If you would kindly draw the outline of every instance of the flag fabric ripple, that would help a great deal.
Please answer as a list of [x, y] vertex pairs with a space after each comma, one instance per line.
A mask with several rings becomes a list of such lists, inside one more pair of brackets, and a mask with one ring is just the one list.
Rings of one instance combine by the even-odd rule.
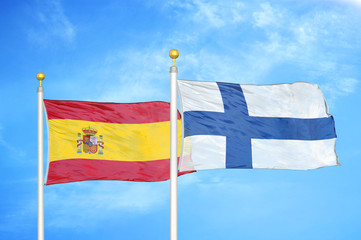
[[183, 131], [182, 154], [180, 165], [180, 171], [224, 168], [247, 168], [283, 169], [304, 170], [339, 165], [335, 150], [336, 136], [334, 121], [333, 117], [328, 113], [328, 109], [322, 93], [317, 85], [303, 82], [299, 82], [291, 84], [263, 85], [244, 85], [229, 83], [178, 80], [178, 85], [183, 115]]
[[[170, 104], [165, 102], [151, 102], [126, 104], [118, 103], [108, 103], [77, 101], [44, 100], [48, 120], [49, 136], [49, 155], [46, 185], [87, 180], [114, 180], [137, 181], [161, 181], [169, 179], [170, 133]], [[181, 140], [181, 128], [179, 128], [178, 135], [179, 145]], [[181, 125], [180, 114], [178, 114], [179, 127]]]

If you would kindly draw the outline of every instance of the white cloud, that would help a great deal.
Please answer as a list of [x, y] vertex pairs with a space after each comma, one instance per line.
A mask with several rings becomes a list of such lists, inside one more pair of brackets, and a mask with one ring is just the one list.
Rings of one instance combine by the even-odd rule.
[[47, 1], [38, 5], [38, 9], [35, 10], [36, 18], [39, 22], [36, 26], [29, 29], [28, 32], [28, 38], [32, 41], [38, 44], [44, 45], [48, 45], [54, 39], [60, 39], [68, 43], [73, 42], [76, 34], [75, 28], [65, 14], [62, 6], [60, 0], [50, 0], [52, 1]]
[[[346, 64], [342, 58], [343, 54], [334, 53], [334, 50], [343, 51], [354, 50], [355, 46], [360, 50], [361, 36], [355, 26], [356, 17], [338, 9], [330, 8], [326, 10], [312, 9], [300, 15], [282, 7], [277, 7], [267, 2], [261, 4], [257, 7], [242, 4], [242, 12], [250, 12], [251, 20], [245, 17], [243, 22], [236, 25], [236, 29], [241, 30], [254, 25], [261, 37], [246, 48], [242, 47], [238, 43], [222, 40], [223, 44], [210, 48], [201, 44], [206, 37], [214, 39], [222, 35], [222, 31], [213, 37], [214, 31], [202, 29], [201, 33], [190, 34], [193, 42], [185, 41], [188, 46], [192, 46], [187, 49], [193, 49], [181, 56], [182, 62], [181, 76], [188, 79], [201, 80], [252, 83], [269, 83], [269, 74], [273, 69], [283, 65], [291, 65], [300, 70], [305, 78], [298, 80], [309, 81], [321, 84], [325, 81], [332, 85], [331, 89], [338, 89], [342, 93], [333, 96], [343, 96], [354, 93], [346, 90], [356, 86], [355, 81], [348, 80], [346, 84], [344, 79], [356, 72], [354, 66]], [[228, 8], [220, 3], [217, 7], [209, 6], [207, 15], [205, 11], [199, 19], [204, 20], [205, 16], [210, 16], [214, 9]], [[184, 4], [172, 1], [172, 4], [177, 4], [186, 10], [195, 4], [199, 4], [199, 1], [188, 1]], [[242, 35], [235, 34], [235, 40], [242, 42]], [[191, 17], [191, 11], [186, 11], [185, 19]], [[187, 32], [192, 32], [194, 27], [190, 26]], [[199, 15], [203, 11], [196, 8]], [[293, 81], [291, 74], [288, 81]], [[206, 5], [205, 1], [201, 3]]]
[[356, 6], [361, 7], [361, 0], [332, 0], [330, 1], [335, 1], [343, 3], [351, 4]]
[[[101, 68], [98, 69], [103, 79], [99, 79], [99, 84], [98, 88], [105, 92], [96, 98], [99, 101], [124, 102], [138, 102], [158, 100], [169, 101], [169, 68], [172, 62], [168, 55], [169, 50], [156, 48], [151, 49], [133, 50], [121, 50], [110, 53], [105, 59], [105, 65]], [[111, 82], [107, 80], [111, 78]]]
[[[191, 19], [195, 23], [204, 25], [207, 29], [209, 27], [216, 28], [220, 28], [230, 24], [237, 24], [244, 21], [244, 5], [242, 2], [229, 0], [225, 1], [217, 1], [195, 0], [188, 0], [184, 1], [178, 0], [168, 1], [165, 5], [165, 9], [170, 9], [177, 8], [188, 11], [187, 12], [188, 17], [184, 19]], [[182, 17], [182, 14], [179, 14], [179, 17]]]
[[344, 96], [347, 96], [356, 92], [357, 87], [359, 82], [360, 81], [354, 78], [333, 78], [328, 81], [321, 84], [320, 85], [321, 90], [327, 95], [327, 102], [329, 106], [329, 107], [333, 107], [337, 98]]
[[[173, 14], [178, 14], [174, 25], [177, 33], [170, 31], [169, 35], [159, 35], [149, 41], [149, 47], [138, 49], [118, 49], [111, 52], [100, 61], [95, 62], [89, 77], [91, 84], [83, 84], [95, 89], [90, 100], [118, 102], [137, 102], [157, 100], [169, 101], [169, 77], [168, 68], [171, 64], [166, 46], [179, 47], [181, 56], [177, 61], [180, 67], [178, 77], [187, 79], [250, 83], [269, 83], [269, 73], [274, 69], [280, 66], [290, 64], [302, 70], [302, 74], [307, 78], [302, 81], [312, 81], [320, 84], [324, 79], [335, 78], [339, 79], [350, 78], [356, 78], [350, 73], [355, 72], [353, 65], [347, 69], [347, 65], [340, 58], [341, 54], [333, 53], [334, 48], [349, 50], [361, 44], [361, 37], [354, 22], [354, 17], [337, 9], [330, 8], [326, 10], [311, 9], [300, 15], [284, 7], [279, 7], [267, 2], [255, 6], [255, 3], [243, 3], [239, 1], [213, 2], [201, 0], [193, 0], [181, 1], [176, 0], [158, 4]], [[256, 32], [252, 37], [257, 40], [243, 45], [245, 35], [249, 29]], [[336, 80], [332, 80], [334, 89], [340, 87]], [[222, 35], [233, 36], [230, 40]], [[228, 25], [232, 25], [230, 34]], [[99, 67], [99, 62], [105, 63]], [[206, 43], [212, 41], [211, 45]]]
[[[259, 83], [261, 79], [259, 77], [264, 75], [275, 67], [284, 64], [292, 64], [302, 70], [302, 74], [308, 77], [302, 81], [310, 81], [318, 83], [324, 86], [322, 89], [331, 94], [334, 101], [337, 97], [349, 95], [353, 93], [358, 81], [354, 78], [344, 77], [356, 72], [355, 67], [346, 63], [343, 59], [343, 54], [339, 54], [340, 51], [350, 51], [360, 50], [361, 36], [358, 31], [355, 24], [357, 21], [353, 15], [349, 15], [345, 12], [333, 9], [325, 10], [312, 10], [300, 16], [284, 9], [280, 9], [272, 6], [269, 3], [261, 4], [262, 12], [257, 11], [253, 14], [255, 18], [255, 24], [263, 30], [267, 40], [256, 42], [250, 50], [247, 58], [248, 71], [250, 78], [254, 78]], [[282, 25], [275, 24], [276, 21]], [[263, 75], [259, 73], [263, 71]]]
[[315, 36], [314, 36], [312, 27], [308, 26], [298, 26], [293, 29], [293, 31], [294, 33], [298, 43], [302, 45], [310, 44], [311, 43], [316, 40]]
[[358, 84], [358, 80], [353, 78], [343, 78], [345, 79], [341, 79], [338, 83], [338, 87], [343, 93], [347, 94], [354, 93], [357, 85]]
[[262, 3], [261, 5], [262, 11], [257, 11], [253, 13], [253, 15], [255, 22], [255, 26], [259, 27], [263, 27], [271, 25], [279, 25], [283, 19], [282, 13], [276, 9], [271, 7], [271, 6], [268, 2], [266, 3]]
[[212, 3], [200, 0], [195, 0], [193, 2], [197, 10], [195, 13], [193, 20], [196, 22], [203, 22], [208, 23], [212, 26], [217, 28], [225, 26], [227, 24], [232, 24], [241, 22], [244, 19], [240, 13], [243, 9], [243, 4], [239, 2], [229, 2], [228, 1], [229, 5], [222, 2], [221, 6], [219, 2]]

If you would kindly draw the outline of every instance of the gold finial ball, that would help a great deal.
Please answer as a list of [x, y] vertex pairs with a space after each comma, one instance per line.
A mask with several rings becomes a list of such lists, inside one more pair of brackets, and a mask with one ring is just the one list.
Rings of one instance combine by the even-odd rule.
[[44, 80], [45, 78], [45, 74], [41, 72], [39, 72], [36, 76], [36, 78], [40, 81]]
[[178, 59], [179, 54], [178, 50], [174, 49], [173, 49], [171, 50], [170, 50], [169, 54], [170, 58], [174, 59], [174, 61], [177, 57]]

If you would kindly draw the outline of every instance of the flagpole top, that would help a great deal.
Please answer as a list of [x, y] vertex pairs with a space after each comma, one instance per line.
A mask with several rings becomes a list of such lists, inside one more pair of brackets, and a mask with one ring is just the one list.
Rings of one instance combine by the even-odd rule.
[[45, 79], [45, 74], [41, 72], [39, 72], [36, 76], [36, 77], [40, 82], [40, 88], [41, 86], [42, 81]]
[[172, 49], [171, 51], [170, 49], [169, 55], [171, 59], [172, 57], [173, 61], [173, 66], [175, 66], [175, 59], [177, 59], [179, 55], [179, 54], [178, 50], [174, 49]]

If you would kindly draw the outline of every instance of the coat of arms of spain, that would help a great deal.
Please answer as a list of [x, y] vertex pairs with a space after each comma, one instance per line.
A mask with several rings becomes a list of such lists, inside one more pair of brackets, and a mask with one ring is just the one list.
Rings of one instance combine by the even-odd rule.
[[[89, 126], [90, 127], [84, 128], [82, 130], [84, 134], [82, 140], [81, 138], [81, 133], [78, 133], [77, 148], [77, 153], [82, 153], [81, 148], [82, 143], [83, 145], [83, 152], [85, 153], [92, 154], [96, 154], [98, 151], [98, 154], [102, 155], [103, 153], [104, 146], [103, 137], [102, 135], [99, 135], [99, 141], [97, 136], [94, 136], [98, 133], [96, 129]], [[98, 145], [99, 147], [99, 152], [98, 149]]]

